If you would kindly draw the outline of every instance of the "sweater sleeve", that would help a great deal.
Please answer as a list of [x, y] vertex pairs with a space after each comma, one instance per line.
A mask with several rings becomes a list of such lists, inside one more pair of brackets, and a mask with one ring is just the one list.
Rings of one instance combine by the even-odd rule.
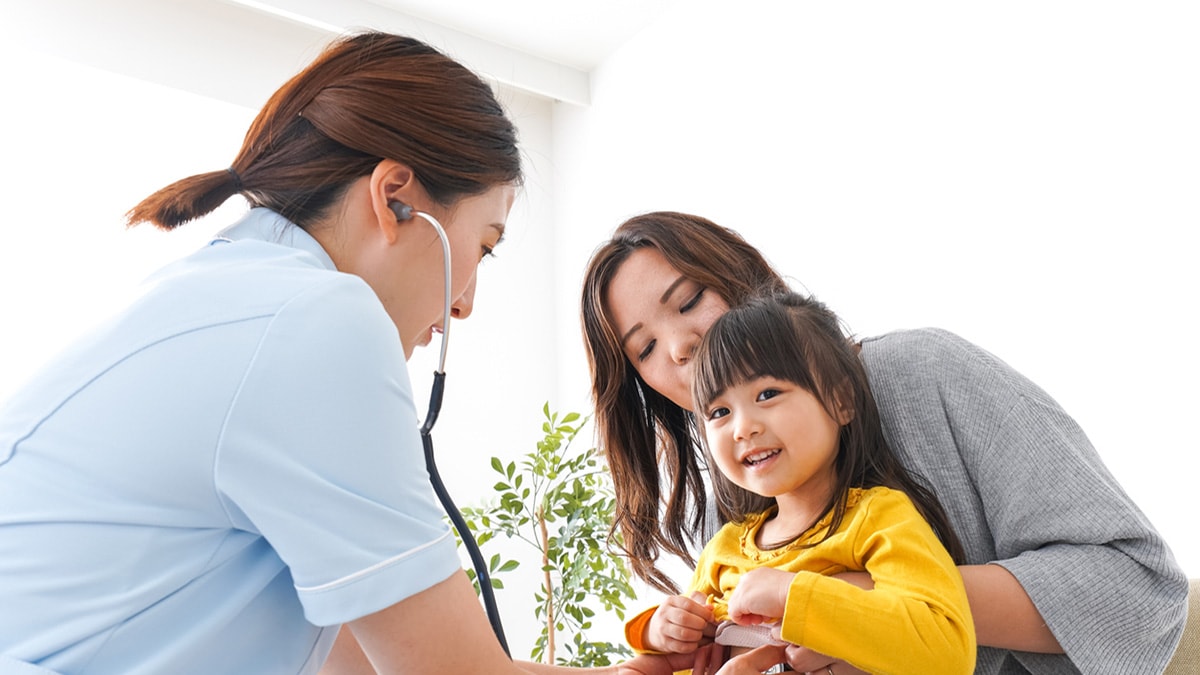
[[1017, 578], [1074, 664], [1084, 673], [1126, 672], [1150, 666], [1156, 672], [1165, 666], [1183, 627], [1187, 581], [1164, 542], [1100, 461], [1080, 428], [1055, 405], [1025, 396], [1010, 408], [987, 448], [972, 460], [996, 545], [996, 561]]
[[[994, 563], [1006, 567], [1019, 581], [1076, 668], [1088, 673], [1161, 672], [1182, 632], [1186, 611], [1187, 580], [1162, 538], [1112, 476], [1078, 424], [1043, 390], [988, 352], [948, 332], [928, 329], [895, 333], [863, 342], [863, 354], [888, 438], [906, 464], [926, 478], [948, 512], [972, 564]], [[1063, 657], [1011, 652], [1031, 672], [1063, 672]]]
[[855, 563], [870, 573], [875, 582], [874, 591], [860, 589], [837, 579], [811, 572], [798, 572], [791, 584], [782, 624], [783, 639], [844, 660], [868, 672], [961, 674], [972, 672], [975, 664], [975, 637], [961, 576], [939, 540], [906, 496], [896, 491], [875, 492], [861, 517], [855, 519], [847, 533], [852, 540]]

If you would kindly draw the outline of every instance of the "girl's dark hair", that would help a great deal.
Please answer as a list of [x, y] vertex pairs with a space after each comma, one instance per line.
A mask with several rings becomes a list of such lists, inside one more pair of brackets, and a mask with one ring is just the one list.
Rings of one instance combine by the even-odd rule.
[[378, 32], [366, 32], [337, 39], [310, 65], [275, 92], [253, 122], [229, 170], [223, 169], [186, 178], [154, 193], [127, 213], [128, 224], [147, 222], [168, 230], [208, 213], [240, 191], [253, 206], [266, 206], [304, 228], [320, 218], [356, 179], [366, 175], [385, 157], [408, 165], [431, 198], [443, 207], [501, 184], [520, 183], [522, 174], [515, 129], [487, 84], [462, 65], [416, 39]]
[[[694, 564], [692, 550], [701, 528], [706, 496], [692, 415], [646, 384], [626, 357], [604, 296], [622, 263], [637, 249], [654, 248], [682, 275], [716, 292], [731, 307], [761, 292], [785, 290], [788, 286], [756, 249], [744, 241], [737, 233], [698, 216], [673, 212], [654, 212], [633, 217], [618, 227], [611, 239], [596, 250], [586, 270], [582, 294], [582, 324], [592, 378], [598, 445], [607, 458], [617, 497], [614, 531], [621, 532], [621, 544], [636, 575], [660, 591], [678, 592], [678, 585], [656, 565], [660, 551], [664, 550]], [[666, 473], [667, 496], [662, 496], [661, 471]]]
[[[715, 322], [701, 342], [693, 362], [693, 399], [697, 410], [703, 410], [726, 389], [764, 375], [792, 383], [812, 393], [832, 418], [839, 419], [841, 410], [852, 416], [840, 429], [835, 466], [835, 488], [823, 513], [832, 513], [832, 522], [825, 534], [826, 539], [840, 528], [846, 508], [846, 492], [851, 488], [889, 487], [907, 494], [958, 564], [965, 560], [963, 549], [934, 493], [902, 465], [886, 440], [864, 367], [836, 315], [818, 300], [790, 292], [754, 299], [727, 312]], [[738, 523], [775, 505], [775, 498], [764, 497], [739, 487], [717, 471], [711, 472], [719, 511], [724, 519]]]

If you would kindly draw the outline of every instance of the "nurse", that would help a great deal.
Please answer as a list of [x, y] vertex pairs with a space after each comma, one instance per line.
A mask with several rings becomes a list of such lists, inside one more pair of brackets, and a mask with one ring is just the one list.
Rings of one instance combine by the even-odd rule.
[[[486, 84], [459, 64], [417, 40], [371, 32], [340, 38], [270, 98], [251, 126], [231, 167], [181, 179], [131, 209], [128, 221], [171, 229], [203, 215], [240, 192], [253, 209], [206, 248], [153, 274], [134, 301], [51, 363], [0, 411], [0, 673], [274, 673], [359, 672], [522, 672], [503, 653], [470, 586], [427, 479], [405, 359], [443, 328], [443, 250], [434, 229], [404, 207], [430, 213], [444, 224], [450, 247], [452, 316], [471, 315], [477, 263], [499, 243], [522, 175], [515, 129]], [[620, 673], [669, 673], [665, 658], [642, 657], [620, 667]], [[325, 663], [337, 638], [337, 658]]]

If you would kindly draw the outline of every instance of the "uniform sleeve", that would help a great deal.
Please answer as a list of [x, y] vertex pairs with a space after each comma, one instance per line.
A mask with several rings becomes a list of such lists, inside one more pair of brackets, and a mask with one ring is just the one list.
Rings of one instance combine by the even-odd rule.
[[[946, 331], [925, 330], [887, 336], [878, 347], [882, 359], [872, 378], [892, 400], [888, 424], [945, 505], [957, 502], [965, 546], [995, 551], [991, 559], [968, 553], [972, 562], [1001, 564], [1018, 579], [1074, 665], [1084, 673], [1160, 672], [1166, 665], [1182, 632], [1186, 611], [1187, 580], [1162, 538], [1112, 476], [1078, 424], [1041, 389], [990, 353]], [[1061, 670], [1062, 656], [1011, 653], [1034, 673]], [[950, 464], [961, 463], [962, 479]]]
[[373, 292], [359, 279], [345, 275], [331, 275], [333, 280], [294, 298], [271, 320], [232, 404], [220, 442], [215, 470], [216, 486], [236, 527], [259, 532], [289, 568], [307, 619], [318, 626], [338, 624], [378, 611], [445, 579], [460, 567], [455, 544], [429, 483], [402, 348], [394, 327]]
[[781, 632], [783, 639], [828, 655], [839, 657], [868, 672], [969, 674], [975, 666], [975, 637], [961, 576], [939, 540], [905, 495], [891, 491], [874, 495], [848, 529], [855, 563], [871, 574], [876, 586], [871, 592], [814, 572], [798, 572], [790, 586]]

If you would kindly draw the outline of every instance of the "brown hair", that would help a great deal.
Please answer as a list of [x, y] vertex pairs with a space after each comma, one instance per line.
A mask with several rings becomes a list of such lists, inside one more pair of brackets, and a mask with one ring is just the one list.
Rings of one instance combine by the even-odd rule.
[[[595, 251], [586, 271], [582, 294], [582, 323], [592, 380], [598, 443], [605, 455], [614, 481], [617, 505], [614, 525], [635, 574], [659, 590], [677, 593], [678, 587], [656, 564], [661, 549], [694, 564], [691, 550], [701, 526], [706, 498], [693, 417], [643, 381], [625, 355], [604, 297], [616, 272], [633, 251], [648, 247], [658, 250], [679, 273], [715, 292], [732, 307], [759, 293], [785, 290], [788, 286], [756, 249], [745, 242], [737, 233], [698, 216], [673, 212], [653, 212], [631, 218], [617, 228], [611, 239]], [[664, 508], [659, 471], [665, 471], [669, 483]]]
[[356, 179], [369, 174], [383, 158], [408, 164], [432, 200], [447, 207], [459, 198], [479, 194], [496, 185], [520, 182], [522, 174], [515, 129], [487, 84], [462, 65], [416, 39], [379, 32], [366, 32], [337, 39], [311, 64], [276, 91], [252, 123], [231, 168], [188, 177], [155, 192], [127, 213], [128, 224], [148, 222], [167, 230], [209, 213], [236, 193], [243, 193], [252, 206], [266, 206], [304, 228], [321, 217]]
[[[835, 462], [835, 487], [823, 512], [832, 514], [832, 521], [823, 538], [832, 536], [842, 523], [846, 507], [845, 497], [849, 489], [883, 486], [906, 493], [958, 564], [965, 560], [963, 549], [935, 495], [919, 478], [904, 467], [887, 442], [864, 367], [835, 313], [812, 297], [786, 292], [750, 301], [727, 312], [714, 323], [700, 343], [693, 361], [693, 398], [697, 411], [705, 410], [715, 398], [730, 387], [764, 375], [793, 383], [811, 393], [834, 419], [842, 409], [853, 415], [840, 429]], [[727, 520], [738, 522], [773, 507], [777, 501], [741, 488], [718, 471], [711, 472], [720, 514]], [[804, 534], [799, 532], [776, 545], [786, 544]]]

